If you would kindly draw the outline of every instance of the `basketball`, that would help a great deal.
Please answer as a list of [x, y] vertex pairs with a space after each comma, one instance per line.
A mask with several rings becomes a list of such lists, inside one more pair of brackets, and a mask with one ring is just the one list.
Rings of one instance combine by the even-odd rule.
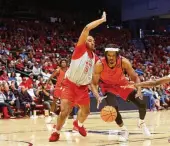
[[116, 117], [117, 117], [117, 113], [115, 108], [111, 106], [106, 106], [101, 110], [100, 115], [102, 120], [106, 122], [111, 122], [115, 121]]

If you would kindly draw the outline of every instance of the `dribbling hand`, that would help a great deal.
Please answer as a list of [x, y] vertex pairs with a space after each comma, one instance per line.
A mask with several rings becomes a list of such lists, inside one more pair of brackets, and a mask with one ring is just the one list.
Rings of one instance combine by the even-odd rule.
[[99, 109], [99, 106], [103, 99], [107, 98], [107, 96], [101, 96], [103, 97], [99, 97], [97, 100], [97, 109]]
[[106, 12], [104, 11], [102, 15], [102, 18], [103, 22], [106, 22]]

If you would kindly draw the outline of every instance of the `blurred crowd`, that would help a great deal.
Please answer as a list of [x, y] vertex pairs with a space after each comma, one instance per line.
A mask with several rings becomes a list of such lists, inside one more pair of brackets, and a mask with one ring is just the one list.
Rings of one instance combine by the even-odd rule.
[[[74, 21], [69, 23], [58, 17], [54, 22], [29, 21], [13, 19], [3, 19], [0, 23], [0, 95], [0, 107], [3, 107], [3, 112], [4, 118], [8, 118], [16, 116], [20, 116], [21, 109], [24, 111], [23, 116], [30, 116], [37, 107], [36, 105], [42, 104], [50, 113], [51, 107], [51, 103], [53, 100], [53, 94], [56, 80], [54, 80], [47, 85], [46, 83], [51, 75], [60, 65], [60, 60], [65, 57], [69, 63], [70, 61], [71, 55], [74, 50], [76, 43], [82, 29], [82, 26], [77, 25]], [[128, 58], [142, 81], [151, 80], [170, 74], [170, 37], [166, 36], [146, 36], [143, 40], [144, 48], [139, 50], [131, 40], [131, 36], [129, 31], [125, 29], [113, 29], [111, 30], [105, 27], [93, 33], [94, 34], [96, 45], [96, 54], [101, 58], [103, 55], [105, 44], [112, 43], [118, 44], [121, 48], [121, 55]], [[153, 88], [142, 89], [144, 96], [148, 96], [151, 102], [151, 110], [160, 110], [166, 108], [170, 105], [170, 86], [168, 84]]]

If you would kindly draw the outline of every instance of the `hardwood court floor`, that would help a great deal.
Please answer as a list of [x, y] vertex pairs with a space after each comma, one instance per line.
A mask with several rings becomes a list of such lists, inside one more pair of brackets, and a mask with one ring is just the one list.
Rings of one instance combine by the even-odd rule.
[[129, 141], [125, 143], [120, 143], [116, 141], [117, 137], [116, 135], [119, 129], [114, 122], [112, 123], [106, 123], [102, 121], [98, 115], [91, 115], [85, 123], [85, 125], [88, 131], [88, 137], [83, 137], [76, 133], [71, 133], [72, 125], [72, 120], [68, 120], [63, 129], [61, 134], [60, 141], [52, 143], [47, 142], [50, 135], [53, 123], [56, 121], [54, 117], [51, 122], [51, 118], [44, 118], [40, 117], [36, 119], [21, 119], [17, 120], [13, 119], [9, 120], [0, 120], [0, 146], [69, 146], [127, 146], [163, 146], [170, 145], [168, 141], [170, 137], [170, 111], [152, 112], [148, 112], [146, 118], [146, 123], [152, 134], [151, 139], [144, 139], [140, 129], [138, 129], [136, 125], [138, 118], [138, 112], [131, 112], [130, 111], [122, 113], [122, 116], [126, 125], [130, 132]]

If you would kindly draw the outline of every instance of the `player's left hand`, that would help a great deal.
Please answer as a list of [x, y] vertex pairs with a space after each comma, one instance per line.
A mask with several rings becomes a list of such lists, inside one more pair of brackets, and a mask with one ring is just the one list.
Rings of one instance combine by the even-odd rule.
[[102, 18], [100, 18], [104, 21], [102, 22], [106, 22], [106, 12], [104, 11], [102, 15]]
[[97, 109], [99, 109], [99, 106], [103, 99], [107, 98], [107, 96], [100, 96], [97, 100]]

